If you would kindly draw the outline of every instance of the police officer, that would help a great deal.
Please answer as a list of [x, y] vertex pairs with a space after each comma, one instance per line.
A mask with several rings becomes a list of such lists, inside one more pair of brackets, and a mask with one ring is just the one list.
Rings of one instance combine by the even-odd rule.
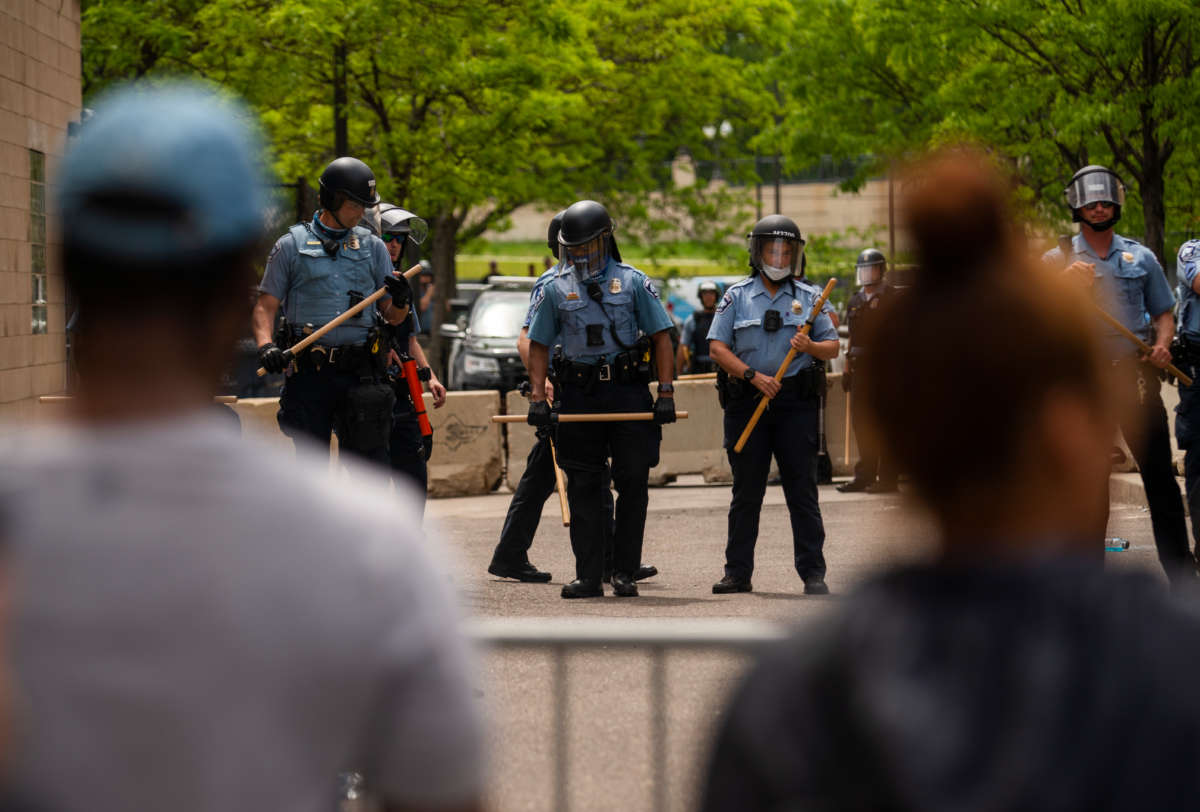
[[1172, 348], [1173, 362], [1195, 381], [1191, 387], [1179, 382], [1179, 402], [1176, 408], [1175, 432], [1178, 445], [1185, 452], [1184, 461], [1185, 487], [1189, 513], [1192, 517], [1192, 532], [1195, 548], [1200, 559], [1200, 291], [1200, 240], [1193, 239], [1184, 243], [1179, 250], [1177, 260], [1177, 277], [1179, 289], [1178, 337]]
[[[839, 347], [836, 330], [826, 314], [819, 314], [809, 336], [799, 333], [818, 296], [792, 279], [805, 243], [795, 222], [780, 214], [761, 218], [748, 237], [752, 276], [729, 287], [718, 307], [709, 336], [712, 357], [721, 368], [717, 379], [723, 407], [725, 444], [733, 473], [733, 488], [728, 520], [725, 576], [712, 587], [715, 594], [752, 591], [753, 554], [772, 454], [777, 461], [792, 525], [794, 564], [808, 594], [828, 594], [822, 550], [825, 535], [817, 495], [818, 416], [821, 381], [820, 363], [836, 357]], [[733, 449], [762, 397], [771, 400], [740, 454]], [[780, 383], [773, 376], [793, 347], [798, 353]]]
[[1047, 252], [1043, 260], [1060, 268], [1092, 292], [1098, 305], [1153, 347], [1151, 353], [1139, 357], [1137, 347], [1098, 318], [1102, 330], [1102, 343], [1124, 390], [1132, 395], [1133, 407], [1120, 413], [1121, 430], [1138, 464], [1148, 500], [1158, 557], [1174, 587], [1195, 578], [1194, 560], [1189, 548], [1182, 502], [1173, 471], [1167, 419], [1160, 393], [1160, 372], [1171, 360], [1170, 348], [1174, 331], [1173, 298], [1160, 263], [1148, 248], [1113, 231], [1125, 200], [1125, 187], [1117, 175], [1103, 166], [1091, 165], [1077, 171], [1063, 192], [1075, 222], [1081, 223], [1080, 232], [1066, 245]]
[[[536, 428], [536, 440], [528, 455], [525, 469], [514, 492], [488, 571], [492, 575], [530, 582], [548, 582], [553, 577], [550, 573], [537, 570], [528, 560], [528, 553], [539, 524], [544, 503], [556, 491], [557, 479], [549, 425]], [[540, 302], [543, 294], [541, 288], [559, 271], [557, 263], [539, 276], [531, 290], [530, 303], [518, 339], [518, 351], [525, 367], [529, 370], [529, 327], [534, 311], [534, 303]], [[610, 582], [612, 569], [613, 501], [610, 488], [611, 477], [607, 469], [603, 491], [605, 523], [605, 581]], [[559, 212], [551, 220], [548, 227], [547, 245], [556, 261], [559, 254], [558, 237], [564, 212]], [[634, 575], [634, 580], [638, 581], [658, 575], [657, 567], [640, 565]], [[554, 384], [546, 380], [547, 401], [554, 402]]]
[[716, 368], [709, 353], [708, 334], [720, 295], [719, 285], [710, 280], [705, 280], [698, 287], [698, 298], [702, 309], [692, 311], [683, 324], [680, 340], [680, 369], [685, 371], [685, 365], [682, 361], [685, 347], [691, 362], [686, 366], [686, 371], [694, 374], [714, 372]]
[[[859, 255], [856, 264], [856, 283], [858, 289], [848, 302], [847, 313], [849, 344], [845, 369], [842, 378], [843, 391], [851, 393], [856, 362], [860, 363], [865, 360], [868, 350], [866, 335], [870, 332], [870, 323], [879, 306], [885, 289], [884, 278], [887, 268], [886, 257], [877, 249], [865, 249]], [[836, 487], [840, 493], [866, 491], [871, 494], [892, 492], [897, 489], [895, 473], [880, 456], [880, 449], [867, 425], [863, 404], [857, 399], [851, 399], [851, 417], [860, 454], [853, 479]]]
[[[380, 330], [388, 351], [387, 370], [396, 397], [393, 409], [389, 451], [392, 469], [406, 476], [424, 492], [427, 488], [427, 464], [432, 452], [433, 435], [423, 435], [407, 381], [400, 377], [405, 361], [416, 361], [417, 374], [432, 395], [434, 408], [440, 408], [445, 404], [446, 390], [433, 372], [416, 337], [423, 325], [412, 308], [401, 324], [385, 326]], [[381, 203], [378, 207], [380, 237], [385, 243], [395, 271], [403, 272], [405, 247], [409, 244], [419, 247], [429, 232], [424, 220], [393, 204]]]
[[376, 305], [386, 323], [398, 326], [408, 315], [412, 292], [406, 279], [392, 273], [392, 262], [384, 242], [358, 224], [367, 209], [379, 204], [374, 175], [366, 164], [353, 157], [341, 157], [328, 164], [320, 178], [320, 207], [310, 222], [294, 225], [276, 243], [269, 256], [252, 317], [261, 365], [269, 372], [290, 370], [281, 395], [278, 422], [284, 433], [294, 438], [309, 437], [326, 446], [336, 425], [340, 449], [387, 464], [394, 392], [385, 379], [382, 344], [373, 333], [374, 316], [365, 310], [332, 330], [294, 359], [271, 337], [276, 314], [282, 303], [287, 324], [281, 339], [287, 345], [318, 328], [383, 286], [389, 291]]
[[[617, 491], [612, 583], [614, 594], [625, 597], [638, 595], [634, 577], [640, 563], [648, 498], [647, 485], [649, 469], [658, 463], [662, 424], [675, 421], [672, 375], [674, 359], [669, 333], [672, 324], [652, 283], [643, 273], [621, 261], [613, 235], [613, 223], [605, 207], [589, 199], [575, 203], [564, 212], [559, 235], [560, 269], [543, 287], [529, 328], [531, 397], [528, 421], [538, 427], [552, 424], [545, 386], [551, 346], [561, 342], [564, 356], [557, 374], [560, 413], [654, 412], [654, 422], [563, 423], [557, 427], [557, 459], [568, 476], [568, 499], [572, 514], [570, 534], [576, 561], [576, 579], [561, 590], [564, 599], [602, 596], [605, 466], [611, 456], [611, 479]], [[653, 404], [646, 386], [653, 374], [651, 361], [658, 371], [658, 398]]]

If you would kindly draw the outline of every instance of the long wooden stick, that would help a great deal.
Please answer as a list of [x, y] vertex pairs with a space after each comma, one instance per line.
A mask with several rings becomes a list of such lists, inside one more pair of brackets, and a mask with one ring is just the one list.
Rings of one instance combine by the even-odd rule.
[[552, 438], [548, 438], [552, 454], [552, 460], [555, 468], [556, 486], [560, 502], [560, 509], [562, 517], [562, 522], [564, 527], [570, 527], [570, 511], [565, 488], [564, 473], [557, 463], [557, 458], [555, 446]]
[[[654, 412], [618, 412], [616, 413], [572, 413], [566, 414], [552, 413], [552, 422], [567, 423], [602, 422], [621, 422], [652, 421], [654, 417]], [[526, 423], [527, 417], [523, 415], [513, 415], [493, 415], [490, 421], [494, 423], [515, 424]], [[690, 414], [686, 411], [676, 411], [676, 420], [687, 419]]]
[[[333, 329], [356, 315], [388, 293], [385, 286], [366, 297], [360, 302], [333, 319], [288, 349], [293, 357]], [[421, 268], [419, 263], [403, 273], [404, 278], [410, 278], [418, 273]], [[268, 372], [261, 367], [256, 371], [259, 377], [265, 376]]]
[[678, 381], [699, 380], [713, 380], [717, 377], [717, 372], [712, 372], [708, 373], [701, 373], [687, 374], [676, 376], [674, 380]]
[[[1097, 312], [1116, 330], [1146, 353], [1152, 353], [1152, 347], [1127, 328], [1114, 317], [1097, 305], [1095, 305]], [[1166, 369], [1188, 387], [1193, 386], [1193, 380], [1172, 364], [1168, 363]]]
[[[72, 401], [74, 396], [70, 395], [45, 395], [39, 397], [39, 403], [44, 404], [64, 403]], [[238, 397], [229, 395], [217, 395], [212, 398], [213, 404], [236, 404], [238, 401]]]
[[[813, 305], [809, 319], [797, 330], [805, 335], [809, 334], [828, 297], [837, 283], [837, 278], [833, 277], [829, 281], [819, 297]], [[760, 419], [768, 404], [770, 399], [764, 396], [760, 400], [757, 408], [742, 433], [734, 447], [735, 453], [741, 453], [750, 435]], [[790, 348], [783, 362], [774, 376], [777, 381], [781, 381], [798, 352], [794, 348]]]

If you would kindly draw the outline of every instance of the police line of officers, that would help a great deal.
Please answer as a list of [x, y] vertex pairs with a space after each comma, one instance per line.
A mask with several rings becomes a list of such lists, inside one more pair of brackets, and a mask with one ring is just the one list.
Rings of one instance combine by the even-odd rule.
[[[617, 597], [637, 596], [637, 582], [658, 572], [642, 562], [649, 470], [658, 463], [662, 426], [676, 421], [673, 376], [679, 362], [696, 371], [715, 370], [733, 482], [723, 577], [713, 585], [713, 593], [751, 592], [759, 518], [772, 457], [776, 460], [791, 521], [794, 565], [807, 594], [825, 594], [824, 531], [817, 494], [818, 423], [825, 362], [837, 356], [839, 343], [831, 308], [811, 314], [820, 292], [802, 279], [804, 239], [794, 221], [780, 215], [765, 216], [748, 235], [750, 275], [722, 292], [709, 282], [698, 290], [702, 308], [688, 320], [676, 350], [671, 335], [673, 324], [647, 275], [621, 260], [610, 215], [601, 204], [584, 199], [554, 216], [547, 243], [559, 262], [535, 281], [519, 347], [530, 377], [528, 421], [538, 434], [488, 570], [495, 575], [536, 583], [551, 580], [527, 559], [543, 504], [555, 487], [555, 461], [566, 473], [576, 578], [561, 589], [563, 598], [599, 597], [607, 581]], [[320, 210], [279, 239], [268, 259], [253, 322], [261, 362], [269, 372], [286, 372], [278, 422], [287, 435], [326, 443], [336, 429], [340, 449], [383, 462], [424, 487], [431, 440], [417, 384], [403, 378], [416, 374], [442, 406], [446, 392], [429, 368], [415, 335], [419, 330], [409, 283], [399, 272], [406, 240], [419, 244], [426, 230], [419, 217], [379, 201], [371, 169], [355, 158], [338, 158], [320, 176]], [[1067, 202], [1082, 231], [1044, 258], [1095, 293], [1097, 304], [1153, 346], [1146, 356], [1111, 329], [1106, 334], [1115, 370], [1136, 394], [1137, 408], [1121, 425], [1145, 482], [1159, 556], [1173, 584], [1196, 577], [1179, 492], [1172, 473], [1166, 414], [1159, 394], [1160, 372], [1172, 358], [1195, 378], [1200, 365], [1200, 241], [1187, 242], [1180, 250], [1180, 338], [1172, 348], [1174, 302], [1161, 267], [1148, 248], [1112, 232], [1124, 201], [1124, 188], [1114, 172], [1091, 165], [1079, 171], [1066, 190]], [[858, 290], [849, 305], [851, 344], [844, 383], [848, 390], [867, 347], [859, 337], [885, 292], [883, 255], [869, 248], [856, 264]], [[1183, 386], [1176, 429], [1185, 462], [1188, 499], [1193, 511], [1200, 506], [1200, 394]], [[894, 491], [896, 478], [855, 412], [853, 418], [862, 454], [853, 479], [839, 490]], [[387, 295], [294, 358], [287, 347], [382, 287]], [[560, 414], [650, 413], [651, 421], [558, 422]], [[732, 450], [762, 398], [770, 403], [741, 452]], [[792, 349], [794, 357], [779, 381], [774, 375]], [[276, 332], [276, 313], [283, 306], [283, 327]]]

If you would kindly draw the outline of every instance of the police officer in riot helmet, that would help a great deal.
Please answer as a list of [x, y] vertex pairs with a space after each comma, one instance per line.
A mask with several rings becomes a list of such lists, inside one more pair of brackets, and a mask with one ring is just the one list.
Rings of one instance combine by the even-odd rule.
[[[295, 439], [309, 438], [327, 446], [332, 430], [337, 430], [340, 449], [387, 464], [394, 394], [385, 377], [386, 353], [375, 329], [375, 320], [369, 309], [342, 323], [294, 358], [287, 347], [323, 325], [383, 286], [388, 292], [377, 304], [378, 313], [387, 324], [399, 325], [407, 318], [412, 295], [407, 280], [393, 272], [392, 260], [383, 241], [359, 224], [366, 211], [379, 203], [374, 174], [364, 162], [349, 156], [332, 161], [320, 176], [320, 208], [310, 221], [292, 226], [276, 243], [269, 256], [252, 317], [261, 365], [269, 372], [289, 372], [281, 394], [278, 421], [283, 432]], [[272, 335], [276, 313], [282, 305], [285, 321], [278, 335]]]
[[[759, 519], [772, 456], [776, 459], [791, 521], [795, 570], [803, 581], [806, 594], [827, 594], [823, 548], [825, 534], [817, 496], [818, 414], [824, 376], [820, 365], [836, 356], [839, 348], [837, 332], [827, 314], [818, 314], [809, 336], [800, 332], [819, 295], [793, 279], [805, 243], [795, 222], [779, 214], [761, 218], [748, 236], [751, 276], [727, 288], [708, 334], [712, 359], [719, 365], [718, 388], [724, 410], [724, 441], [733, 474], [724, 577], [712, 587], [714, 593], [750, 592]], [[741, 452], [732, 450], [763, 397], [771, 401]], [[779, 382], [773, 377], [791, 348], [798, 352]]]
[[[612, 583], [614, 595], [625, 597], [638, 595], [634, 578], [640, 565], [648, 498], [648, 470], [658, 463], [661, 425], [675, 420], [672, 378], [674, 359], [668, 330], [673, 326], [652, 283], [643, 273], [621, 261], [613, 235], [613, 223], [603, 205], [587, 200], [575, 203], [563, 213], [559, 235], [560, 266], [535, 303], [529, 329], [531, 398], [528, 421], [537, 427], [553, 424], [545, 387], [551, 348], [561, 343], [563, 351], [556, 373], [560, 413], [653, 412], [654, 422], [563, 423], [557, 426], [557, 460], [568, 476], [567, 492], [572, 515], [570, 534], [576, 561], [576, 580], [562, 588], [563, 598], [597, 597], [603, 595], [604, 498], [606, 464], [611, 457], [612, 482], [617, 491]], [[647, 386], [657, 370], [658, 399], [652, 402]]]
[[678, 353], [679, 369], [691, 373], [707, 373], [715, 371], [715, 366], [709, 353], [708, 334], [721, 293], [718, 284], [711, 280], [705, 280], [698, 285], [697, 295], [701, 308], [693, 311], [683, 323]]
[[[433, 406], [440, 409], [445, 403], [446, 391], [430, 367], [416, 336], [423, 326], [416, 311], [410, 308], [408, 316], [398, 325], [379, 324], [379, 330], [387, 355], [386, 373], [395, 394], [389, 449], [392, 470], [408, 477], [423, 493], [427, 488], [427, 463], [432, 453], [433, 433], [424, 434], [417, 410], [424, 405], [416, 403], [406, 375], [415, 374], [433, 396]], [[426, 222], [409, 211], [389, 203], [381, 203], [374, 209], [380, 237], [386, 245], [395, 270], [404, 271], [406, 247], [418, 248], [428, 234]]]
[[[887, 269], [886, 257], [878, 249], [864, 249], [857, 258], [855, 269], [857, 290], [847, 304], [849, 346], [842, 381], [843, 390], [848, 393], [852, 392], [854, 377], [859, 374], [856, 366], [864, 362], [869, 350], [866, 336], [871, 334], [871, 322], [877, 312], [885, 290], [884, 279]], [[867, 422], [864, 406], [859, 399], [851, 397], [851, 417], [860, 454], [853, 479], [836, 487], [839, 492], [852, 492], [887, 493], [896, 491], [896, 474], [881, 456], [874, 434]]]
[[1174, 588], [1195, 581], [1195, 561], [1189, 545], [1182, 501], [1173, 468], [1166, 411], [1160, 395], [1162, 372], [1172, 359], [1170, 348], [1175, 328], [1173, 310], [1175, 302], [1157, 257], [1140, 243], [1115, 233], [1112, 227], [1119, 221], [1125, 200], [1125, 186], [1115, 173], [1100, 165], [1088, 165], [1076, 172], [1063, 192], [1074, 221], [1081, 224], [1079, 233], [1045, 254], [1044, 261], [1060, 269], [1094, 297], [1097, 305], [1152, 347], [1150, 353], [1143, 353], [1117, 330], [1098, 319], [1103, 346], [1112, 363], [1111, 370], [1133, 405], [1119, 416], [1122, 432], [1138, 465], [1147, 496], [1159, 560]]

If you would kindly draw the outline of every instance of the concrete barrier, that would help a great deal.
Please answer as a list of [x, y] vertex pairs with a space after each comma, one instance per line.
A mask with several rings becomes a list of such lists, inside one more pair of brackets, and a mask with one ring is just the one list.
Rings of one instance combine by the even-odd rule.
[[[497, 391], [450, 392], [442, 409], [433, 409], [431, 395], [425, 394], [425, 404], [434, 432], [434, 445], [429, 467], [429, 496], [436, 497], [488, 494], [499, 483], [503, 467], [503, 452], [499, 427], [489, 420], [499, 407], [499, 396]], [[240, 400], [232, 406], [241, 420], [243, 433], [265, 439], [292, 448], [292, 441], [279, 429], [276, 418], [278, 398], [251, 398]], [[336, 460], [337, 442], [334, 436], [331, 446], [331, 454]]]
[[448, 393], [446, 404], [440, 409], [433, 409], [430, 395], [425, 395], [426, 409], [434, 430], [434, 445], [429, 467], [429, 495], [433, 497], [462, 496], [489, 493], [501, 482], [504, 461], [501, 426], [491, 422], [491, 415], [498, 413], [500, 405], [499, 392], [495, 390]]

